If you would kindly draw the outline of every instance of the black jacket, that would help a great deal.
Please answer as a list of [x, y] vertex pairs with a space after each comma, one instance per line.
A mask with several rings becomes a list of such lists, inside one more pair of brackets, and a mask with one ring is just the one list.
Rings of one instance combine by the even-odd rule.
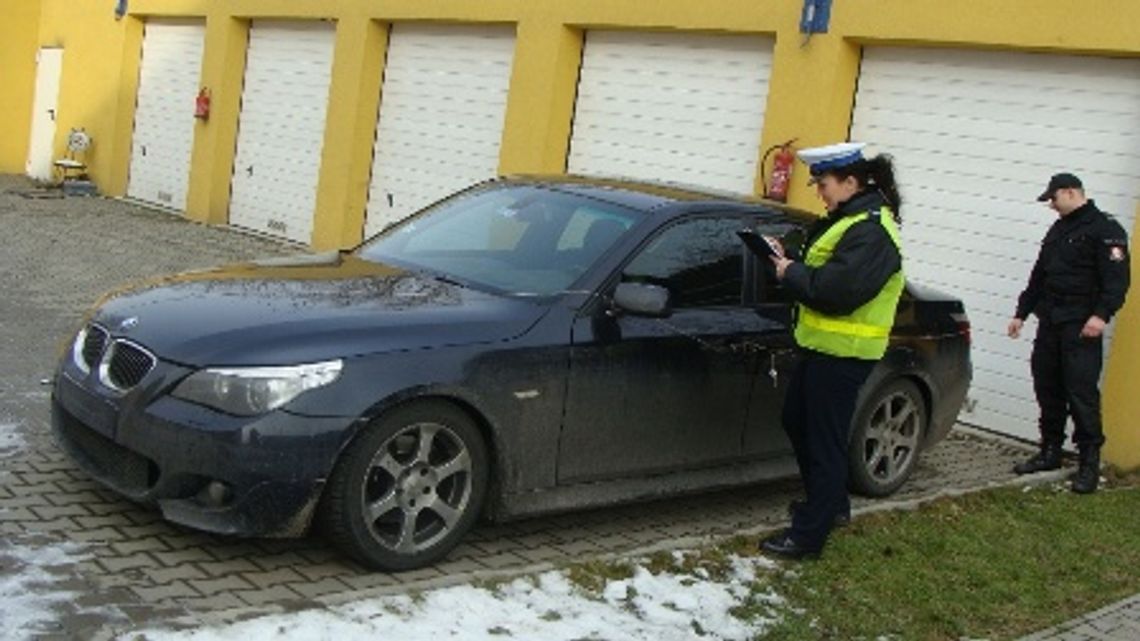
[[803, 254], [833, 225], [845, 217], [866, 212], [872, 214], [869, 218], [853, 225], [845, 232], [837, 244], [832, 256], [825, 264], [817, 268], [810, 267], [801, 262], [794, 262], [786, 269], [783, 283], [786, 290], [794, 300], [824, 314], [840, 316], [851, 313], [874, 298], [892, 275], [902, 268], [901, 254], [877, 217], [885, 202], [880, 193], [864, 191], [857, 194], [814, 224], [810, 229]]
[[1126, 231], [1112, 217], [1101, 212], [1090, 199], [1086, 204], [1054, 222], [1045, 236], [1026, 288], [1019, 296], [1015, 316], [1024, 320], [1032, 311], [1043, 321], [1057, 323], [1079, 321], [1083, 322], [1095, 314], [1107, 322], [1123, 304], [1130, 280]]

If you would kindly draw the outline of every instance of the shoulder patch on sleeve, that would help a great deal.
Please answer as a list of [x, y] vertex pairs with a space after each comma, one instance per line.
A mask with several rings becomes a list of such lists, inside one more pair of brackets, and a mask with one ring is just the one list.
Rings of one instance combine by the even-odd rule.
[[1115, 262], [1121, 262], [1126, 258], [1127, 254], [1125, 247], [1120, 244], [1109, 246], [1109, 260]]

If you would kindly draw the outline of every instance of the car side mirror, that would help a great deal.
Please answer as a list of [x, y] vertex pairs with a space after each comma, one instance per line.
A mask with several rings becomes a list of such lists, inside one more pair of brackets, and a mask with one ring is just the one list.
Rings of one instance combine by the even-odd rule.
[[666, 318], [672, 313], [668, 288], [646, 283], [625, 282], [619, 284], [614, 293], [613, 300], [618, 308], [636, 315], [657, 318]]

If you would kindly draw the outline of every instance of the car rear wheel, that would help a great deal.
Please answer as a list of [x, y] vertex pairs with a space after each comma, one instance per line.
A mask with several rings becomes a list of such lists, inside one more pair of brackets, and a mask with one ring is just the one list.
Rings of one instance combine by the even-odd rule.
[[322, 500], [321, 521], [326, 536], [343, 551], [372, 569], [395, 571], [418, 568], [443, 558], [475, 523], [485, 498], [488, 475], [488, 457], [483, 438], [473, 421], [463, 411], [445, 402], [429, 401], [399, 407], [372, 424], [350, 444], [331, 475]]
[[925, 399], [914, 382], [899, 379], [885, 383], [871, 394], [857, 412], [851, 439], [850, 456], [850, 474], [853, 488], [857, 493], [880, 498], [892, 494], [905, 482], [912, 472], [917, 461], [921, 443], [926, 432], [927, 412]]

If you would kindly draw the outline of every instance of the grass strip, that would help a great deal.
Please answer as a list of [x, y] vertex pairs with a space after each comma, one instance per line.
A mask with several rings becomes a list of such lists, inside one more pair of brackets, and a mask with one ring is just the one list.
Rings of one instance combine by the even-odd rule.
[[[762, 577], [763, 589], [773, 588], [787, 600], [783, 605], [738, 612], [739, 617], [779, 615], [780, 622], [768, 628], [762, 639], [780, 640], [893, 639], [942, 641], [952, 639], [1012, 639], [1087, 613], [1140, 591], [1140, 489], [1134, 479], [1126, 479], [1089, 497], [1072, 494], [1061, 484], [1000, 489], [930, 502], [914, 510], [865, 515], [834, 535], [820, 561], [785, 565], [791, 571]], [[737, 540], [724, 544], [743, 554], [754, 554], [755, 540]]]

